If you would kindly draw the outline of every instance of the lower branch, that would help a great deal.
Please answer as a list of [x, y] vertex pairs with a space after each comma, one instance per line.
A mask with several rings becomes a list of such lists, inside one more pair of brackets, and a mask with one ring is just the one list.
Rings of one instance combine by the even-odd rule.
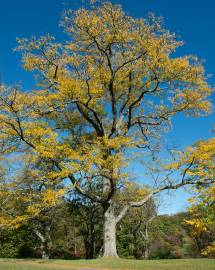
[[116, 218], [116, 223], [118, 223], [127, 213], [130, 208], [134, 207], [138, 207], [142, 206], [153, 196], [159, 193], [164, 190], [175, 190], [181, 187], [188, 185], [200, 185], [215, 183], [215, 179], [211, 179], [206, 182], [207, 181], [196, 181], [184, 180], [184, 174], [183, 177], [182, 182], [179, 183], [174, 185], [174, 184], [167, 185], [154, 190], [141, 200], [137, 202], [130, 202], [126, 205], [124, 207], [117, 217]]

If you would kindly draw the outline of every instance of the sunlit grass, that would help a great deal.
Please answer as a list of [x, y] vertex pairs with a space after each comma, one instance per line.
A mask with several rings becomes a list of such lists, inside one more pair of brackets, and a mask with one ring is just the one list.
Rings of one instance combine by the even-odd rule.
[[84, 260], [51, 260], [47, 261], [39, 260], [18, 260], [4, 259], [0, 259], [0, 270], [55, 270], [78, 269], [76, 270], [85, 269], [89, 270], [94, 269], [124, 269], [159, 270], [215, 270], [215, 260], [211, 259], [191, 259], [169, 260], [150, 260], [146, 261], [140, 260], [111, 259]]

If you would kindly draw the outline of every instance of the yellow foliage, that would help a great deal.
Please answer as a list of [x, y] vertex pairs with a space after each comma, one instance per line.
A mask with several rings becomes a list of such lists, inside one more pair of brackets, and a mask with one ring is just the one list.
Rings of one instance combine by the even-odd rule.
[[215, 243], [213, 243], [201, 251], [201, 254], [205, 256], [214, 257], [215, 253]]
[[48, 189], [43, 193], [42, 200], [42, 201], [47, 208], [47, 206], [51, 207], [56, 205], [60, 197], [62, 197], [64, 194], [64, 189], [63, 189], [56, 191], [51, 190], [53, 189]]

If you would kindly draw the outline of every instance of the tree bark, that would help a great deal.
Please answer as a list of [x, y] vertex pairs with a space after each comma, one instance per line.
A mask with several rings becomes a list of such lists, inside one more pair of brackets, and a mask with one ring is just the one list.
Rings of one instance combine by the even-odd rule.
[[113, 205], [109, 205], [104, 214], [104, 231], [104, 250], [103, 257], [118, 257], [116, 246], [116, 218], [114, 214], [114, 209]]
[[144, 254], [144, 259], [147, 259], [145, 260], [149, 259], [149, 251], [148, 244], [147, 242], [145, 247]]
[[42, 251], [42, 259], [49, 259], [50, 257], [49, 253], [48, 252], [48, 246], [47, 242], [43, 242], [45, 243], [42, 243], [42, 249], [41, 247]]
[[42, 259], [49, 259], [50, 257], [49, 253], [48, 242], [43, 234], [37, 230], [34, 230], [35, 234], [37, 235], [41, 242], [41, 247]]

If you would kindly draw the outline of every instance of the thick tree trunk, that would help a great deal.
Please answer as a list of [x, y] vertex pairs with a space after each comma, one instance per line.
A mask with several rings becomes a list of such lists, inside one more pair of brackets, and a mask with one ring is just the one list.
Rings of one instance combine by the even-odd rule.
[[113, 206], [110, 205], [106, 210], [104, 214], [104, 247], [103, 245], [104, 251], [103, 256], [106, 257], [118, 257], [116, 246], [116, 218], [114, 214], [114, 210]]

